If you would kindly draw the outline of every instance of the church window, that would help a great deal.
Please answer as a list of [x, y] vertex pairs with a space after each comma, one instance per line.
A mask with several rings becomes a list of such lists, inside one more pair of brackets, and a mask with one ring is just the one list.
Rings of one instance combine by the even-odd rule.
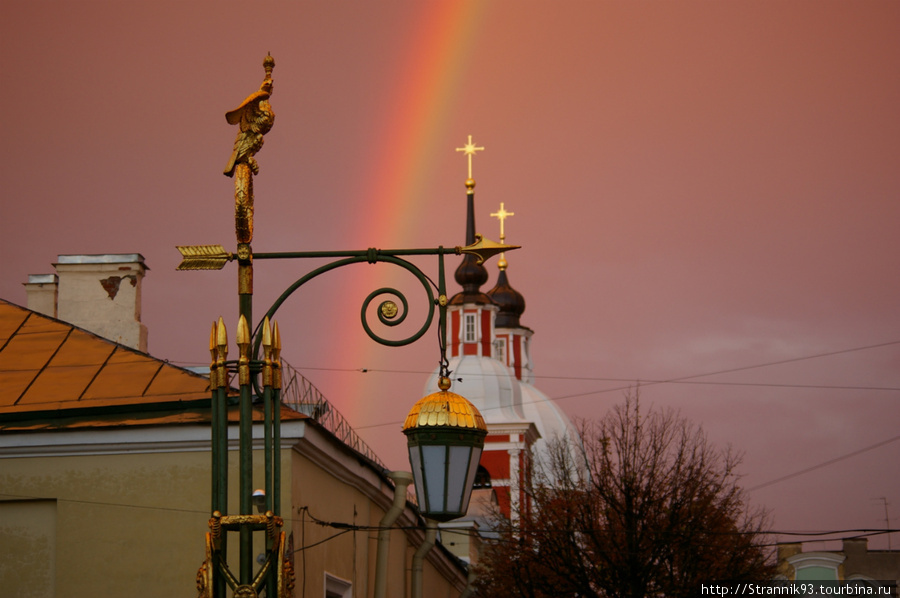
[[487, 488], [492, 487], [490, 474], [486, 468], [482, 465], [479, 465], [476, 474], [473, 487], [474, 489]]
[[476, 342], [477, 340], [476, 314], [468, 314], [464, 314], [464, 342]]
[[502, 338], [499, 338], [494, 341], [494, 357], [502, 363], [507, 364], [506, 353], [506, 340]]

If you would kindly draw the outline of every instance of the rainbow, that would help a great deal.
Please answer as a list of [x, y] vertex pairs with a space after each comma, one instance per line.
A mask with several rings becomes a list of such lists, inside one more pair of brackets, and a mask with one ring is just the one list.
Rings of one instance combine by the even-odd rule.
[[[404, 60], [397, 64], [386, 85], [389, 94], [403, 89], [403, 96], [393, 98], [389, 113], [379, 120], [383, 125], [374, 137], [367, 153], [372, 159], [362, 180], [364, 186], [354, 195], [367, 200], [356, 205], [346, 237], [355, 243], [388, 248], [397, 248], [409, 229], [422, 226], [422, 198], [437, 195], [428, 185], [429, 173], [465, 140], [449, 138], [447, 125], [450, 113], [464, 84], [464, 77], [485, 12], [485, 3], [463, 0], [431, 0], [415, 4], [419, 12], [413, 21], [408, 40], [402, 45]], [[401, 350], [387, 348], [377, 344], [362, 333], [358, 319], [339, 324], [324, 349], [327, 355], [340, 355], [341, 367], [371, 367], [371, 356], [377, 352]], [[327, 393], [353, 425], [359, 425], [360, 402], [352, 398], [372, 393], [365, 388], [372, 382], [364, 375], [349, 373], [342, 375], [336, 391], [332, 385]], [[359, 267], [360, 273], [349, 293], [362, 297], [383, 284], [384, 267], [370, 268]], [[464, 161], [460, 158], [460, 202], [464, 201]], [[447, 266], [450, 285], [456, 262], [448, 259]], [[432, 338], [430, 333], [416, 343], [429, 344]], [[433, 350], [437, 361], [437, 346], [421, 347], [422, 351]], [[461, 237], [465, 227], [462, 220], [459, 224]], [[417, 295], [409, 300], [422, 300]]]

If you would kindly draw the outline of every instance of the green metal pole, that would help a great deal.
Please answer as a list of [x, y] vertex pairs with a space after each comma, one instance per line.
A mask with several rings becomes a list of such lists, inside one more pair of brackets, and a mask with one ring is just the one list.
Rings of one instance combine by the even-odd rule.
[[247, 321], [248, 323], [252, 322], [252, 293], [248, 294], [239, 294], [239, 315], [243, 316]]
[[218, 479], [218, 492], [216, 509], [223, 514], [227, 514], [228, 506], [228, 435], [227, 388], [221, 387], [216, 390], [215, 402], [217, 407], [217, 420], [215, 424], [218, 428], [217, 443], [215, 450], [218, 455], [216, 475]]
[[[271, 360], [267, 358], [264, 371], [265, 384], [263, 393], [264, 409], [264, 442], [265, 464], [265, 503], [267, 513], [272, 512], [273, 490], [273, 457], [272, 453], [273, 443], [273, 416], [272, 412], [273, 394], [271, 383]], [[276, 568], [272, 567], [266, 575], [266, 596], [275, 596], [275, 576]], [[267, 533], [265, 542], [266, 554], [271, 556], [275, 539]]]
[[[252, 416], [251, 390], [249, 384], [242, 384], [240, 388], [240, 515], [252, 515]], [[252, 551], [252, 528], [247, 524], [242, 524], [240, 530], [240, 578], [241, 584], [249, 584], [252, 579], [253, 558]]]
[[277, 323], [272, 324], [272, 367], [273, 405], [273, 467], [272, 510], [275, 515], [281, 515], [281, 403], [282, 375], [280, 356], [282, 348], [280, 333]]
[[274, 422], [273, 455], [273, 503], [272, 510], [276, 515], [280, 515], [281, 511], [281, 421], [280, 417], [281, 411], [281, 389], [276, 387], [274, 394]]
[[[281, 508], [281, 453], [280, 449], [281, 439], [281, 421], [280, 417], [281, 409], [280, 403], [281, 391], [281, 379], [280, 362], [275, 358], [273, 365], [273, 387], [272, 391], [273, 409], [273, 444], [271, 457], [272, 463], [272, 487], [270, 507], [274, 514], [279, 515]], [[267, 595], [275, 596], [277, 591], [277, 569], [273, 567], [269, 581], [269, 588]], [[276, 356], [280, 351], [280, 339], [276, 331]]]
[[[240, 352], [238, 373], [240, 393], [239, 452], [240, 477], [239, 492], [241, 515], [252, 515], [252, 400], [249, 350], [251, 342], [247, 318], [242, 315], [239, 321], [237, 336], [237, 342]], [[253, 535], [251, 526], [244, 522], [240, 527], [240, 583], [246, 585], [252, 581], [253, 558], [252, 540]]]
[[[213, 457], [212, 482], [213, 489], [212, 504], [213, 512], [227, 515], [228, 475], [228, 409], [227, 402], [228, 368], [226, 364], [227, 349], [227, 334], [224, 323], [221, 318], [213, 326], [210, 341], [210, 351], [213, 358], [210, 377], [211, 395], [211, 416], [212, 438], [211, 452]], [[210, 564], [213, 568], [213, 585], [212, 590], [214, 598], [225, 598], [226, 587], [227, 583], [223, 573], [218, 566], [218, 560], [215, 554]], [[219, 537], [218, 551], [225, 560], [227, 552], [227, 532]]]
[[[216, 405], [216, 419], [213, 425], [218, 430], [214, 452], [218, 455], [217, 468], [213, 474], [218, 481], [218, 494], [216, 498], [216, 510], [223, 514], [228, 514], [228, 417], [227, 394], [225, 386], [220, 385], [216, 390], [214, 398], [214, 405]], [[213, 585], [214, 598], [226, 598], [226, 581], [224, 576], [216, 565], [213, 575]], [[222, 533], [220, 540], [220, 553], [227, 563], [227, 533]], [[227, 371], [222, 363], [221, 379], [227, 381]]]
[[[212, 459], [211, 470], [211, 513], [217, 511], [221, 511], [219, 503], [220, 493], [220, 480], [219, 475], [220, 471], [219, 436], [220, 435], [218, 421], [219, 416], [218, 409], [218, 390], [214, 385], [211, 391], [211, 426], [212, 430], [211, 445], [211, 455]], [[215, 380], [217, 376], [214, 366], [210, 375], [211, 380]]]
[[273, 390], [271, 385], [264, 386], [264, 441], [265, 463], [265, 505], [267, 511], [273, 511], [273, 483]]

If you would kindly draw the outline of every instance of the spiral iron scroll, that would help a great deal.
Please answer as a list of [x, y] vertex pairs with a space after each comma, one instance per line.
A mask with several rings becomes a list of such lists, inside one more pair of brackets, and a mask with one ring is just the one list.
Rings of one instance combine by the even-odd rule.
[[[361, 323], [368, 336], [382, 345], [398, 347], [410, 344], [422, 337], [429, 329], [433, 321], [436, 302], [434, 291], [437, 287], [416, 265], [397, 257], [385, 255], [363, 255], [334, 261], [308, 273], [289, 286], [273, 304], [266, 314], [270, 320], [285, 301], [305, 283], [327, 272], [350, 264], [366, 262], [368, 263], [383, 262], [396, 265], [412, 273], [424, 288], [428, 299], [428, 312], [423, 326], [407, 338], [393, 340], [385, 338], [375, 333], [369, 324], [367, 317], [368, 309], [376, 298], [387, 294], [399, 299], [402, 305], [394, 315], [389, 315], [389, 305], [397, 306], [393, 301], [383, 300], [379, 305], [377, 311], [379, 320], [384, 326], [393, 327], [405, 322], [408, 312], [408, 302], [405, 295], [399, 290], [388, 287], [379, 288], [368, 295], [363, 302], [361, 313]], [[254, 355], [258, 355], [259, 347], [261, 343], [260, 322], [254, 333]]]

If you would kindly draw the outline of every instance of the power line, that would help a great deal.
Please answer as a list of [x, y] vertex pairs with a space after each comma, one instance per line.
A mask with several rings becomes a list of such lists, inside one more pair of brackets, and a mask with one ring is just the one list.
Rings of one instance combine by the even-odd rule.
[[[853, 534], [857, 537], [896, 533], [900, 530], [887, 528], [854, 528], [852, 529], [820, 530], [799, 530], [783, 531], [779, 530], [706, 532], [710, 535], [767, 535], [809, 537], [816, 537], [816, 541], [828, 541], [820, 537], [827, 536]], [[128, 508], [165, 512], [177, 512], [194, 515], [208, 515], [210, 511], [126, 503], [28, 495], [23, 495], [4, 492], [0, 494], [4, 498], [16, 500], [49, 500], [98, 506]], [[397, 525], [387, 527], [378, 525], [364, 525], [320, 520], [310, 513], [308, 507], [301, 507], [297, 510], [304, 511], [312, 522], [323, 527], [330, 527], [341, 531], [309, 545], [297, 548], [298, 551], [320, 545], [348, 532], [358, 531], [404, 530], [425, 529], [420, 525], [403, 526]], [[298, 519], [285, 517], [283, 521], [293, 523], [302, 522], [303, 518]], [[547, 532], [562, 532], [556, 529], [546, 529]], [[899, 437], [878, 445], [898, 439]], [[533, 532], [535, 528], [528, 528]], [[452, 530], [442, 530], [447, 532]]]
[[[721, 381], [699, 381], [687, 379], [657, 379], [635, 378], [593, 377], [559, 376], [534, 376], [539, 380], [588, 381], [599, 381], [646, 385], [665, 384], [687, 384], [750, 387], [760, 387], [806, 389], [883, 391], [900, 391], [900, 386], [895, 387], [851, 385], [801, 384]], [[434, 373], [429, 371], [421, 371], [378, 369], [302, 368], [306, 370], [345, 372], [405, 374], [428, 375]], [[591, 391], [585, 394], [601, 393], [620, 388]], [[497, 377], [497, 374], [474, 374], [483, 377]], [[558, 400], [581, 395], [567, 395], [550, 400]], [[716, 375], [714, 373], [696, 375], [701, 376]]]
[[840, 456], [818, 464], [766, 482], [747, 489], [749, 491], [753, 491], [779, 483], [825, 467], [839, 462], [893, 442], [900, 440], [900, 435], [894, 437]]
[[[762, 368], [879, 348], [900, 345], [900, 340], [881, 343], [768, 362], [667, 379], [641, 379], [586, 377], [541, 376], [535, 378], [544, 379], [625, 382], [626, 385], [554, 397], [547, 397], [551, 401], [556, 402], [566, 399], [618, 391], [627, 391], [636, 385], [681, 384], [736, 386], [805, 389], [888, 391], [900, 392], [900, 387], [851, 386], [831, 385], [806, 385], [771, 383], [752, 383], [701, 381], [694, 380], [697, 378]], [[432, 372], [414, 372], [397, 370], [357, 369], [351, 370], [329, 369], [329, 371], [403, 373], [419, 373], [427, 375]], [[354, 427], [358, 430], [399, 425], [401, 421], [392, 421], [383, 423]], [[324, 370], [328, 368], [302, 368], [307, 370], [314, 369]]]
[[[595, 381], [634, 383], [650, 385], [660, 384], [681, 383], [730, 386], [756, 386], [780, 388], [797, 388], [849, 390], [900, 391], [900, 387], [862, 386], [858, 385], [832, 385], [735, 382], [695, 381], [698, 378], [780, 365], [896, 345], [900, 345], [900, 340], [876, 344], [762, 363], [673, 378], [657, 379], [610, 377], [536, 375], [534, 379], [543, 380]], [[376, 373], [430, 375], [433, 371], [365, 368], [297, 367], [298, 370], [355, 373]], [[557, 400], [626, 389], [630, 387], [619, 387], [610, 389], [603, 389], [553, 398], [552, 400]]]
[[[724, 369], [705, 373], [647, 382], [648, 385], [686, 382], [698, 378], [768, 367], [838, 355], [896, 345], [900, 344], [899, 340], [882, 343], [834, 351], [820, 353], [812, 355], [786, 359], [745, 366]], [[608, 392], [616, 390], [627, 390], [628, 386], [610, 389], [604, 389], [592, 392], [579, 393], [560, 397], [556, 397], [551, 400], [558, 400]], [[885, 388], [882, 390], [898, 390], [891, 388]]]

